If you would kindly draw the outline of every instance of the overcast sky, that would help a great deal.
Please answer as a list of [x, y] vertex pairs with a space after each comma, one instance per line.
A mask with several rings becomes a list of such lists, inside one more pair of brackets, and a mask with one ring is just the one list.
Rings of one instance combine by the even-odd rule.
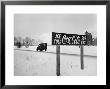
[[73, 34], [81, 34], [83, 35], [87, 29], [88, 32], [91, 32], [96, 38], [97, 34], [97, 15], [95, 14], [15, 14], [14, 17], [14, 35], [16, 36], [27, 37], [27, 36], [32, 38], [36, 38], [40, 35], [47, 33], [56, 32], [66, 33]]

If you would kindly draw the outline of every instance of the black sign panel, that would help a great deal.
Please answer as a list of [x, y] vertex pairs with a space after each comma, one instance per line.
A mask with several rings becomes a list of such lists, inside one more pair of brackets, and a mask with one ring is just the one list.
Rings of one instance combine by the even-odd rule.
[[58, 33], [52, 32], [52, 45], [86, 45], [87, 43], [87, 36], [85, 35], [69, 34], [63, 33]]

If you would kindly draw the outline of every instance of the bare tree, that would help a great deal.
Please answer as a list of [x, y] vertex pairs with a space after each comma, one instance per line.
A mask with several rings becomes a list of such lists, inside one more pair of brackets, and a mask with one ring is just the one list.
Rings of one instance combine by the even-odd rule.
[[18, 37], [14, 37], [14, 46], [17, 46], [18, 39], [16, 38]]
[[24, 42], [23, 43], [26, 48], [28, 48], [29, 47], [31, 43], [31, 39], [28, 37], [27, 37], [23, 40]]

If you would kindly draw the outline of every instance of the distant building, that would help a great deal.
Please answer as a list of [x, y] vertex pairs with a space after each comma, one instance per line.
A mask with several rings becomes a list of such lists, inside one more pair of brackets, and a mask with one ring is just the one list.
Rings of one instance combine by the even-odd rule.
[[92, 45], [97, 46], [97, 38], [93, 38], [92, 43]]
[[85, 34], [86, 36], [87, 34], [87, 45], [92, 45], [92, 34], [86, 31]]

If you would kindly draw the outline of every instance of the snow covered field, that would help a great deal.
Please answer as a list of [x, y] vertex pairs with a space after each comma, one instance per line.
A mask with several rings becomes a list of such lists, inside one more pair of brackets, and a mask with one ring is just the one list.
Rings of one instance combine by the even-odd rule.
[[[17, 76], [56, 76], [56, 46], [48, 46], [47, 48], [47, 52], [37, 52], [36, 50], [37, 46], [30, 46], [29, 48], [25, 48], [25, 47], [18, 48], [14, 47], [14, 75]], [[60, 50], [61, 54], [60, 59], [60, 70], [61, 76], [96, 76], [97, 74], [97, 47], [95, 46], [85, 46], [84, 49], [84, 70], [81, 70], [80, 65], [80, 48], [77, 46], [60, 46]], [[78, 55], [73, 55], [76, 54]]]

